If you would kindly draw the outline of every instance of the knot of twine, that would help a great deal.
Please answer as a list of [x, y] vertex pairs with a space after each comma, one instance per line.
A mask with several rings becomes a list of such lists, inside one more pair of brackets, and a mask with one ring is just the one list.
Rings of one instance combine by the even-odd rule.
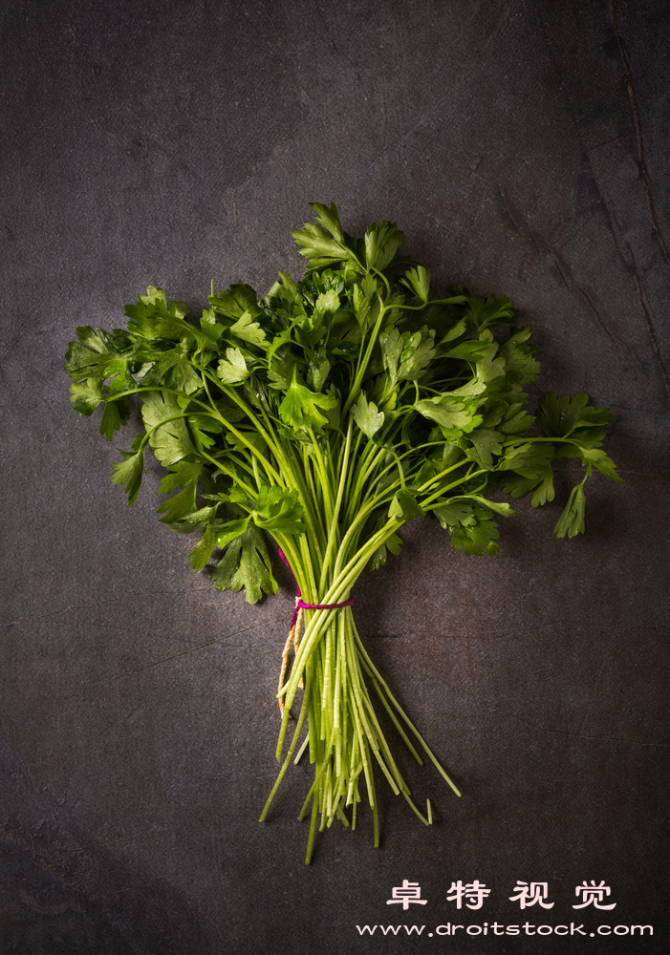
[[[302, 619], [302, 609], [323, 609], [332, 610], [344, 608], [353, 605], [355, 597], [342, 602], [327, 604], [311, 604], [303, 601], [299, 584], [296, 580], [296, 592], [295, 605], [292, 616], [289, 634], [282, 655], [282, 661], [277, 692], [280, 693], [284, 684], [291, 644], [293, 641], [294, 649], [297, 653], [299, 643], [299, 636]], [[282, 550], [278, 549], [279, 557], [288, 568], [295, 579], [295, 575], [289, 563]], [[284, 706], [284, 701], [281, 695], [278, 700], [280, 712], [283, 716]], [[302, 676], [298, 686], [303, 687]]]
[[[355, 602], [353, 597], [346, 601], [329, 604], [313, 604], [305, 603], [302, 599], [300, 588], [296, 580], [296, 587], [297, 591], [296, 598], [296, 602], [291, 621], [291, 630], [295, 627], [300, 609], [340, 609], [351, 605]], [[282, 550], [278, 549], [279, 556], [295, 578], [295, 576], [289, 563]]]

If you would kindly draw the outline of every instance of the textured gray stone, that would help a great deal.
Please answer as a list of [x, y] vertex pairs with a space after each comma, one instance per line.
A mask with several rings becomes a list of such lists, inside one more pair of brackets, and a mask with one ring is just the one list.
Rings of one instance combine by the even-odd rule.
[[[4, 488], [0, 721], [0, 949], [22, 955], [236, 955], [406, 951], [411, 943], [358, 936], [358, 925], [460, 923], [654, 924], [640, 951], [664, 954], [668, 882], [668, 450], [670, 242], [668, 37], [670, 6], [658, 0], [467, 2], [276, 2], [5, 0], [0, 13], [3, 332], [0, 425]], [[383, 846], [374, 851], [367, 817], [356, 834], [334, 828], [320, 839], [313, 867], [302, 865], [306, 830], [295, 818], [310, 779], [307, 766], [288, 775], [266, 826], [255, 821], [275, 775], [276, 671], [292, 603], [291, 581], [280, 566], [281, 594], [253, 608], [192, 575], [185, 557], [192, 544], [167, 532], [155, 519], [157, 470], [131, 512], [108, 478], [117, 453], [69, 408], [62, 356], [77, 324], [118, 325], [124, 305], [152, 282], [196, 307], [203, 304], [211, 277], [223, 286], [241, 277], [265, 291], [279, 270], [301, 270], [288, 232], [310, 217], [310, 200], [335, 201], [351, 233], [384, 216], [407, 231], [409, 251], [431, 268], [436, 283], [509, 294], [533, 328], [543, 362], [542, 386], [560, 393], [583, 389], [617, 414], [609, 447], [625, 478], [624, 487], [593, 481], [586, 538], [568, 542], [552, 538], [557, 507], [506, 524], [497, 560], [453, 554], [438, 526], [420, 519], [405, 528], [406, 553], [357, 588], [356, 615], [374, 657], [465, 794], [457, 801], [430, 770], [409, 770], [418, 800], [433, 799], [437, 825], [425, 830], [391, 794], [383, 795]], [[453, 952], [536, 953], [535, 938], [449, 939]], [[493, 890], [481, 912], [457, 911], [444, 895], [457, 879], [484, 881]], [[605, 879], [618, 906], [611, 912], [573, 911], [575, 885]], [[523, 912], [509, 900], [517, 880], [548, 882], [555, 909]], [[403, 879], [419, 882], [428, 904], [401, 915], [385, 902]], [[591, 938], [543, 938], [547, 953], [596, 951]]]

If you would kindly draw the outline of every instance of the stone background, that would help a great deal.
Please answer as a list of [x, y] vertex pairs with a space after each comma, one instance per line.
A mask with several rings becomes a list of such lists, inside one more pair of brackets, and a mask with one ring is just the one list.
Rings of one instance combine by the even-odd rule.
[[[324, 955], [391, 952], [518, 953], [667, 952], [668, 836], [668, 448], [670, 241], [668, 44], [670, 4], [661, 0], [516, 0], [256, 1], [5, 0], [0, 7], [2, 168], [2, 636], [0, 647], [0, 951], [22, 955]], [[295, 820], [310, 778], [306, 766], [287, 777], [268, 825], [255, 821], [275, 774], [276, 670], [292, 604], [292, 584], [280, 566], [281, 594], [254, 607], [192, 575], [185, 556], [191, 545], [156, 522], [158, 472], [153, 471], [133, 511], [108, 478], [117, 454], [69, 405], [63, 355], [77, 325], [117, 326], [124, 306], [151, 282], [201, 308], [212, 276], [221, 287], [241, 278], [265, 291], [279, 270], [301, 270], [288, 232], [309, 218], [312, 200], [336, 202], [347, 230], [360, 233], [372, 219], [394, 218], [408, 235], [408, 251], [431, 268], [436, 283], [509, 294], [533, 328], [543, 362], [543, 387], [561, 393], [583, 389], [617, 415], [609, 444], [626, 484], [591, 481], [587, 536], [568, 542], [552, 538], [559, 504], [506, 524], [499, 558], [464, 558], [452, 552], [437, 525], [419, 519], [406, 528], [403, 558], [359, 585], [356, 610], [372, 654], [465, 794], [458, 801], [429, 769], [411, 773], [418, 799], [433, 797], [438, 823], [427, 830], [389, 793], [383, 800], [383, 847], [372, 849], [369, 818], [354, 835], [335, 826], [321, 839], [313, 866], [302, 865], [307, 829]], [[465, 924], [653, 924], [654, 938], [602, 942], [587, 937], [427, 937], [429, 928], [452, 921]], [[457, 912], [444, 896], [457, 879], [484, 882], [493, 890], [481, 912]], [[573, 910], [574, 888], [586, 879], [609, 884], [614, 911]], [[509, 898], [517, 881], [548, 881], [554, 910], [520, 909]], [[385, 903], [403, 879], [419, 882], [427, 904], [402, 914]], [[356, 924], [427, 924], [422, 937], [359, 937]]]

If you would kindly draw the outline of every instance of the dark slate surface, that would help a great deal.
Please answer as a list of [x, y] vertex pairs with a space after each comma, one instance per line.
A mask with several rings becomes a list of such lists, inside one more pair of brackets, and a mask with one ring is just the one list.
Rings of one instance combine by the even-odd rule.
[[[416, 952], [493, 953], [667, 952], [668, 827], [668, 447], [670, 242], [668, 37], [670, 5], [662, 0], [466, 2], [303, 2], [7, 0], [2, 4], [2, 384], [3, 543], [0, 726], [0, 949], [4, 955], [211, 955]], [[241, 277], [264, 290], [280, 270], [301, 268], [288, 233], [308, 218], [310, 200], [335, 201], [352, 233], [381, 217], [396, 219], [438, 282], [509, 294], [531, 323], [543, 357], [543, 385], [559, 392], [584, 389], [618, 415], [609, 446], [627, 483], [592, 482], [587, 537], [569, 542], [552, 538], [556, 507], [506, 525], [500, 558], [464, 558], [453, 553], [436, 525], [417, 520], [406, 529], [406, 554], [357, 589], [357, 615], [375, 658], [465, 793], [459, 802], [430, 770], [411, 773], [419, 797], [433, 796], [438, 824], [426, 830], [391, 795], [383, 798], [383, 848], [371, 848], [369, 819], [356, 834], [333, 828], [320, 842], [313, 867], [302, 865], [306, 830], [294, 818], [308, 782], [306, 767], [288, 777], [267, 826], [255, 822], [274, 775], [275, 681], [293, 593], [286, 572], [279, 596], [254, 608], [189, 573], [189, 541], [169, 534], [155, 519], [157, 473], [132, 512], [108, 479], [115, 451], [69, 409], [62, 356], [77, 324], [116, 325], [126, 303], [151, 282], [201, 307], [211, 277], [223, 286]], [[518, 936], [428, 937], [438, 924], [483, 925], [654, 925], [653, 939]], [[458, 879], [485, 882], [492, 892], [481, 911], [457, 910], [444, 896]], [[611, 886], [612, 911], [573, 910], [576, 886], [591, 878]], [[521, 909], [509, 899], [518, 880], [548, 882], [554, 909]], [[401, 912], [385, 903], [403, 879], [418, 882], [428, 905]], [[426, 924], [422, 937], [360, 937], [355, 925]]]

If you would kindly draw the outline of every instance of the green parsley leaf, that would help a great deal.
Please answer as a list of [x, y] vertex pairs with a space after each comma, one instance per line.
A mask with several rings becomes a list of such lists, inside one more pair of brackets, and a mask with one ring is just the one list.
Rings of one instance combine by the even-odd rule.
[[540, 366], [538, 361], [533, 358], [533, 349], [529, 342], [531, 332], [527, 326], [513, 333], [500, 349], [500, 357], [505, 361], [505, 372], [508, 380], [516, 385], [526, 385], [536, 381], [539, 376]]
[[191, 513], [180, 519], [169, 524], [170, 529], [175, 531], [180, 534], [190, 534], [195, 530], [209, 524], [213, 521], [216, 515], [219, 504], [212, 505], [203, 507]]
[[279, 415], [284, 422], [295, 429], [306, 428], [320, 430], [328, 423], [328, 419], [323, 415], [319, 409], [334, 409], [337, 405], [337, 400], [331, 396], [310, 391], [307, 387], [299, 383], [297, 377], [297, 367], [294, 366], [292, 380], [284, 398], [279, 407]]
[[428, 270], [422, 266], [418, 266], [407, 271], [401, 281], [405, 285], [423, 302], [427, 303], [430, 291], [430, 274]]
[[385, 420], [383, 412], [378, 411], [376, 404], [373, 402], [368, 402], [364, 392], [361, 392], [357, 402], [352, 408], [351, 413], [357, 425], [364, 434], [370, 439], [378, 432], [383, 425]]
[[571, 538], [584, 532], [585, 526], [586, 500], [583, 483], [575, 486], [572, 490], [565, 508], [554, 529], [554, 533], [559, 539], [567, 536]]
[[260, 489], [255, 511], [253, 515], [254, 522], [265, 530], [270, 531], [275, 531], [286, 534], [302, 534], [307, 530], [307, 526], [302, 519], [304, 515], [304, 510], [299, 500], [298, 490], [283, 491], [277, 486], [268, 486], [264, 485]]
[[389, 508], [388, 515], [389, 519], [400, 519], [407, 521], [423, 514], [424, 512], [417, 502], [416, 495], [406, 489], [402, 489], [396, 492]]
[[194, 573], [200, 572], [209, 562], [215, 547], [222, 549], [245, 533], [249, 525], [250, 517], [234, 520], [222, 525], [208, 525], [201, 539], [188, 556]]
[[146, 393], [142, 410], [142, 417], [149, 436], [149, 442], [157, 459], [165, 466], [169, 466], [194, 453], [195, 449], [190, 439], [182, 408], [177, 397], [165, 391]]
[[134, 452], [121, 451], [125, 461], [114, 464], [112, 480], [114, 484], [125, 486], [129, 506], [134, 505], [141, 485], [144, 472], [143, 451], [139, 450]]
[[621, 477], [617, 474], [615, 464], [604, 451], [596, 448], [581, 447], [581, 454], [582, 460], [585, 466], [593, 466], [599, 470], [604, 476], [618, 483], [622, 483]]
[[362, 283], [354, 285], [352, 296], [352, 302], [355, 318], [363, 332], [369, 327], [370, 321], [370, 301], [364, 292]]
[[[311, 269], [320, 269], [341, 262], [347, 262], [349, 267], [361, 272], [361, 268], [354, 253], [347, 246], [347, 240], [340, 226], [338, 212], [333, 202], [328, 208], [318, 203], [311, 203], [312, 207], [319, 213], [316, 224], [306, 223], [302, 230], [294, 230], [291, 234], [298, 246], [303, 246], [299, 250], [301, 255], [306, 257]], [[327, 237], [329, 232], [333, 238]]]
[[252, 321], [252, 315], [250, 311], [245, 311], [240, 317], [229, 329], [229, 333], [238, 338], [258, 346], [262, 346], [266, 340], [266, 336], [259, 323]]
[[473, 505], [468, 501], [461, 499], [455, 499], [435, 508], [434, 512], [440, 523], [442, 529], [452, 528], [460, 526], [474, 525], [476, 522]]
[[397, 229], [396, 223], [383, 220], [378, 227], [375, 223], [368, 227], [364, 238], [366, 259], [368, 269], [374, 269], [378, 271], [382, 271], [390, 266], [395, 259], [397, 251], [405, 242], [405, 235]]
[[588, 405], [588, 395], [584, 392], [579, 392], [574, 396], [564, 395], [559, 399], [554, 392], [549, 392], [540, 399], [537, 420], [538, 425], [548, 437], [564, 437], [570, 434], [576, 429], [582, 427], [601, 427], [608, 424], [613, 419], [606, 407], [597, 409]]
[[470, 555], [480, 556], [487, 554], [492, 556], [497, 554], [499, 550], [498, 540], [500, 535], [495, 521], [492, 517], [490, 510], [475, 505], [472, 509], [471, 516], [472, 520], [462, 521], [457, 525], [449, 526], [451, 533], [451, 543], [455, 550]]
[[486, 469], [492, 469], [494, 465], [493, 456], [502, 454], [503, 449], [501, 440], [504, 436], [499, 432], [494, 429], [489, 429], [481, 427], [469, 433], [468, 438], [472, 445], [468, 453], [470, 457]]
[[[373, 570], [377, 570], [384, 566], [387, 562], [388, 555], [398, 556], [402, 548], [402, 539], [394, 532], [373, 554], [368, 565], [368, 569]], [[384, 518], [382, 518], [381, 523], [383, 527]]]
[[73, 382], [70, 388], [71, 397], [71, 401], [75, 410], [81, 414], [88, 417], [96, 410], [103, 401], [102, 388], [102, 381], [93, 377], [79, 382]]
[[209, 301], [214, 312], [236, 322], [248, 313], [251, 321], [263, 313], [258, 303], [258, 299], [255, 290], [241, 281], [226, 290], [209, 296]]
[[226, 359], [219, 361], [217, 369], [217, 376], [226, 384], [238, 384], [246, 380], [250, 374], [245, 358], [239, 348], [232, 347], [226, 349]]
[[224, 555], [210, 576], [218, 591], [230, 590], [237, 593], [244, 587], [247, 603], [256, 604], [264, 594], [273, 594], [277, 592], [278, 586], [272, 574], [268, 551], [261, 531], [251, 523], [246, 530], [228, 545]]
[[170, 473], [162, 480], [159, 491], [162, 494], [171, 494], [179, 488], [179, 493], [161, 503], [156, 512], [164, 515], [160, 520], [166, 524], [172, 524], [183, 519], [188, 515], [197, 510], [196, 499], [199, 484], [203, 471], [204, 465], [201, 460], [191, 461], [181, 460], [168, 468]]
[[455, 398], [450, 395], [445, 395], [434, 398], [421, 400], [415, 404], [416, 410], [424, 417], [437, 422], [441, 427], [451, 432], [457, 432], [470, 433], [482, 422], [483, 417], [477, 413], [477, 401]]
[[79, 341], [70, 343], [66, 356], [65, 369], [74, 382], [79, 382], [93, 380], [100, 383], [110, 376], [105, 370], [110, 360], [119, 357], [120, 353], [114, 344], [112, 336], [100, 329], [94, 329], [89, 326], [76, 328]]

